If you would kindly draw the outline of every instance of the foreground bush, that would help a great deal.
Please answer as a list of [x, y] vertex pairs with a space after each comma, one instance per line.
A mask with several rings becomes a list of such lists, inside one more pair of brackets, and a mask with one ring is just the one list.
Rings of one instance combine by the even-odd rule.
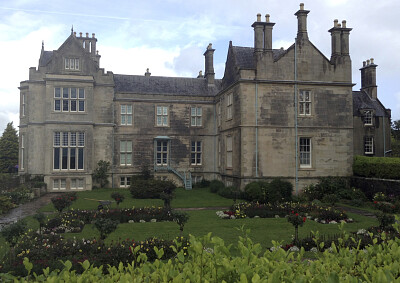
[[131, 184], [130, 191], [133, 198], [142, 199], [148, 199], [161, 198], [161, 193], [171, 194], [171, 196], [176, 188], [176, 185], [171, 181], [167, 181], [152, 179], [148, 179], [146, 180], [142, 179], [138, 179]]
[[279, 179], [274, 179], [270, 182], [260, 181], [256, 182], [252, 182], [246, 185], [244, 189], [245, 193], [245, 199], [251, 201], [265, 203], [269, 202], [272, 203], [277, 203], [281, 202], [290, 201], [292, 197], [293, 186], [290, 182]]
[[[81, 262], [82, 275], [73, 270], [71, 261], [64, 262], [61, 271], [52, 272], [47, 269], [44, 274], [39, 276], [32, 274], [35, 264], [24, 258], [23, 265], [26, 269], [25, 274], [31, 274], [27, 277], [15, 277], [9, 274], [0, 274], [0, 280], [31, 281], [44, 281], [53, 282], [61, 279], [70, 282], [381, 282], [397, 282], [400, 275], [400, 239], [396, 238], [377, 243], [368, 246], [362, 250], [358, 248], [350, 249], [343, 246], [340, 240], [338, 245], [332, 243], [331, 248], [322, 253], [316, 253], [315, 259], [311, 260], [304, 253], [304, 249], [300, 249], [298, 253], [287, 251], [281, 248], [279, 243], [274, 242], [274, 249], [262, 253], [262, 245], [254, 243], [248, 236], [248, 231], [240, 238], [237, 245], [238, 253], [230, 252], [231, 246], [226, 246], [223, 240], [210, 234], [201, 238], [191, 237], [188, 249], [181, 249], [174, 258], [167, 260], [161, 260], [157, 259], [153, 262], [147, 260], [148, 256], [137, 251], [138, 256], [128, 265], [123, 264], [99, 267], [88, 261]], [[157, 258], [162, 258], [163, 250], [153, 248]]]

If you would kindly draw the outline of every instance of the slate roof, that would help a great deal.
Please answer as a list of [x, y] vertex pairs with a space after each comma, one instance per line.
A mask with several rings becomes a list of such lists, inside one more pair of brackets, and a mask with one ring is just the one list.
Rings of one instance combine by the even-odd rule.
[[353, 91], [353, 116], [361, 116], [361, 114], [359, 110], [364, 109], [370, 109], [374, 110], [376, 116], [382, 116], [387, 117], [389, 116], [384, 107], [377, 98], [377, 100], [375, 100], [371, 99], [369, 95], [364, 91]]
[[214, 96], [221, 90], [221, 80], [215, 80], [215, 85], [209, 87], [205, 78], [191, 78], [169, 77], [149, 76], [127, 75], [114, 74], [115, 91], [118, 93], [124, 92], [126, 93], [147, 94], [179, 95], [194, 96]]
[[[254, 48], [250, 47], [232, 46], [232, 50], [235, 58], [237, 66], [241, 69], [255, 69], [254, 50]], [[287, 50], [279, 49], [273, 49], [273, 57], [275, 61], [279, 59], [281, 56], [287, 52]]]
[[46, 66], [52, 58], [53, 54], [53, 51], [43, 51], [39, 60], [39, 66]]

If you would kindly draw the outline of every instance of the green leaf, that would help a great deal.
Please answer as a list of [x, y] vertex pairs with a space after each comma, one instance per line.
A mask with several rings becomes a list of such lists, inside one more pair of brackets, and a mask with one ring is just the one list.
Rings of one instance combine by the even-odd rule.
[[28, 276], [29, 275], [33, 267], [33, 265], [30, 261], [29, 263], [29, 260], [26, 256], [23, 261], [23, 263], [25, 267], [25, 268], [28, 272]]
[[90, 264], [88, 260], [86, 260], [82, 263], [81, 264], [81, 265], [84, 269], [85, 271], [88, 270], [89, 266], [90, 268]]

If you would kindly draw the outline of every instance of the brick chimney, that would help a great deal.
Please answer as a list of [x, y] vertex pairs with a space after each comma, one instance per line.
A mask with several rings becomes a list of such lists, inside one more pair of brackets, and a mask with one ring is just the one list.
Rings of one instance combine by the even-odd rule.
[[341, 40], [341, 55], [344, 56], [349, 56], [349, 35], [352, 28], [347, 28], [346, 24], [346, 20], [343, 20], [342, 22], [341, 35], [340, 42]]
[[213, 64], [213, 56], [215, 49], [212, 48], [212, 44], [210, 43], [207, 48], [207, 49], [203, 55], [205, 56], [205, 77], [209, 85], [212, 84], [210, 85], [214, 84], [215, 76], [215, 74]]
[[300, 10], [299, 10], [294, 14], [297, 16], [298, 22], [298, 26], [297, 39], [308, 39], [307, 26], [307, 16], [310, 11], [308, 10], [304, 10], [304, 3], [301, 3], [300, 6]]
[[360, 68], [361, 74], [361, 90], [366, 91], [371, 98], [375, 100], [377, 99], [377, 95], [376, 74], [376, 69], [377, 65], [373, 63], [375, 62], [373, 58], [370, 59], [363, 62], [363, 66], [364, 67]]
[[338, 24], [338, 20], [336, 19], [335, 18], [334, 23], [333, 27], [328, 31], [331, 33], [331, 50], [332, 48], [331, 55], [331, 61], [334, 61], [337, 57], [341, 55], [341, 33], [340, 24]]
[[256, 22], [253, 23], [252, 26], [254, 29], [254, 46], [255, 52], [261, 52], [263, 51], [264, 43], [264, 26], [262, 22], [261, 21], [261, 15], [262, 14], [258, 13]]

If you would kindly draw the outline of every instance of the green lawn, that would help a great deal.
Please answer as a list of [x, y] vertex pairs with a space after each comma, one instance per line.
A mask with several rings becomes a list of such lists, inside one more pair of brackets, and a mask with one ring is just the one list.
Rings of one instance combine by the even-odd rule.
[[[242, 235], [238, 228], [242, 226], [246, 229], [250, 229], [252, 241], [261, 243], [264, 248], [272, 246], [271, 240], [276, 240], [285, 243], [290, 243], [294, 230], [293, 226], [284, 218], [250, 218], [232, 220], [220, 219], [216, 214], [217, 209], [199, 210], [186, 211], [190, 216], [189, 220], [184, 229], [184, 235], [191, 234], [197, 236], [202, 236], [210, 232], [214, 235], [223, 238], [227, 244], [237, 244], [238, 237]], [[143, 240], [154, 236], [159, 238], [172, 239], [179, 236], [179, 229], [177, 224], [173, 222], [159, 222], [157, 223], [128, 223], [120, 224], [115, 232], [111, 233], [105, 241], [109, 242], [127, 238], [138, 240]], [[129, 190], [100, 189], [92, 191], [79, 192], [77, 201], [73, 202], [72, 209], [96, 209], [98, 205], [97, 200], [111, 200], [110, 196], [113, 191], [117, 191], [125, 195], [125, 200], [119, 206], [125, 208], [149, 206], [161, 206], [163, 201], [155, 199], [132, 199]], [[223, 198], [216, 194], [211, 193], [206, 189], [195, 189], [187, 191], [179, 187], [176, 191], [176, 197], [172, 202], [172, 208], [205, 207], [228, 207], [233, 204], [232, 200]], [[307, 221], [299, 230], [300, 238], [310, 235], [311, 231], [317, 231], [325, 235], [339, 233], [338, 225], [332, 224], [320, 224], [313, 221]], [[345, 224], [345, 230], [350, 231], [356, 231], [361, 228], [365, 228], [378, 225], [377, 219], [349, 213], [349, 217], [355, 219], [354, 223]], [[91, 225], [86, 225], [82, 233], [71, 233], [63, 234], [67, 238], [88, 238], [99, 237], [98, 231]], [[0, 259], [8, 247], [0, 236]], [[37, 229], [39, 224], [32, 218], [27, 218], [30, 228]], [[51, 212], [55, 211], [53, 205], [51, 204], [42, 208], [41, 211]], [[117, 207], [114, 202], [111, 207]]]

